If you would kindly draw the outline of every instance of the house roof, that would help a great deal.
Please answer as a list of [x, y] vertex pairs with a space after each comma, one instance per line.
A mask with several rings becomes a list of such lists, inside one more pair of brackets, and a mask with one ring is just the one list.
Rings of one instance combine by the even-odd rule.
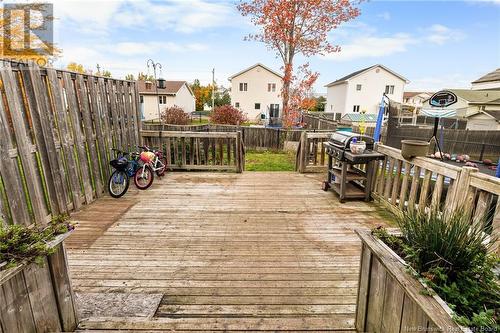
[[343, 115], [341, 119], [344, 120], [348, 120], [354, 122], [362, 122], [364, 117], [364, 121], [368, 123], [372, 123], [377, 122], [377, 114], [370, 114], [352, 113], [347, 113]]
[[476, 80], [471, 83], [479, 83], [496, 81], [500, 81], [500, 68], [497, 68], [497, 69], [493, 71], [488, 73]]
[[500, 122], [500, 111], [482, 111], [486, 114], [487, 114], [496, 119], [497, 122]]
[[492, 90], [481, 90], [459, 89], [447, 89], [454, 93], [459, 97], [463, 99], [472, 104], [500, 104], [500, 91]]
[[243, 74], [255, 68], [260, 66], [261, 67], [273, 74], [277, 76], [281, 79], [283, 79], [283, 75], [279, 73], [260, 63], [258, 63], [237, 73], [229, 77], [228, 80], [230, 81], [234, 78]]
[[138, 80], [137, 83], [139, 94], [160, 94], [175, 95], [181, 89], [183, 85], [187, 86], [192, 95], [192, 93], [188, 86], [186, 81], [165, 81], [165, 88], [159, 88], [157, 93], [155, 85], [153, 81], [149, 89], [146, 87], [146, 81]]
[[418, 95], [422, 94], [426, 94], [431, 95], [434, 93], [430, 92], [404, 92], [403, 97], [403, 98], [407, 99], [405, 98], [411, 98]]
[[348, 80], [357, 76], [374, 68], [379, 67], [380, 67], [387, 71], [396, 76], [407, 83], [409, 82], [406, 78], [386, 67], [380, 64], [377, 64], [372, 66], [368, 67], [362, 69], [349, 74], [334, 81], [326, 85], [325, 87], [329, 87], [347, 82]]

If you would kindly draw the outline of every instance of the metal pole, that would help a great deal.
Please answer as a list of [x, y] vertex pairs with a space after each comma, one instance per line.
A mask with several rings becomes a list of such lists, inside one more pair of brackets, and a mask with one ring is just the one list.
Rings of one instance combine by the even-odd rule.
[[500, 178], [500, 157], [497, 164], [496, 173], [496, 177]]
[[148, 70], [150, 66], [153, 68], [153, 72], [155, 81], [155, 88], [157, 100], [158, 119], [161, 128], [162, 122], [161, 118], [160, 101], [159, 102], [160, 97], [158, 92], [157, 73], [157, 68], [162, 69], [162, 65], [159, 63], [155, 63], [152, 59], [148, 59], [147, 64]]
[[212, 73], [212, 112], [214, 111], [215, 101], [215, 68], [213, 68]]

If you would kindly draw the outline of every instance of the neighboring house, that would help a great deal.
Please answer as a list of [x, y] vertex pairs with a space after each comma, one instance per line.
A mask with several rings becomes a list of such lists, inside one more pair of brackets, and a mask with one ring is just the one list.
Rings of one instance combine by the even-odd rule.
[[[457, 113], [457, 118], [464, 118], [467, 120], [467, 124], [466, 128], [472, 130], [500, 130], [500, 90], [480, 90], [458, 89], [447, 89], [456, 94], [458, 99], [457, 103], [442, 109], [445, 110], [455, 110]], [[428, 99], [423, 106], [424, 109], [432, 109]]]
[[408, 123], [410, 120], [413, 125], [417, 125], [417, 117], [424, 104], [434, 93], [428, 92], [404, 92], [403, 97], [403, 102], [399, 116], [399, 123]]
[[418, 114], [418, 112], [422, 107], [424, 104], [433, 94], [432, 92], [404, 92], [403, 97], [403, 108], [407, 107], [406, 108], [411, 111], [415, 110]]
[[183, 109], [187, 113], [195, 112], [195, 97], [188, 85], [186, 81], [165, 81], [164, 87], [156, 87], [153, 81], [137, 81], [138, 90], [139, 94], [141, 111], [143, 120], [156, 120], [159, 118], [158, 111], [158, 104], [160, 108], [160, 112], [163, 112], [167, 107], [177, 106]]
[[396, 73], [383, 65], [378, 64], [354, 72], [326, 85], [327, 89], [327, 95], [326, 112], [343, 114], [350, 113], [358, 113], [365, 110], [367, 114], [378, 113], [379, 107], [384, 92], [391, 100], [399, 103], [403, 102], [404, 85], [409, 82], [406, 78]]
[[470, 88], [473, 90], [480, 90], [491, 89], [500, 90], [500, 68], [498, 68], [498, 69], [483, 76], [476, 80], [471, 83], [472, 87]]
[[245, 113], [250, 121], [261, 120], [261, 115], [265, 115], [266, 119], [271, 123], [280, 119], [282, 115], [282, 99], [281, 95], [283, 76], [277, 72], [259, 63], [248, 68], [233, 75], [228, 79], [231, 83], [231, 104]]

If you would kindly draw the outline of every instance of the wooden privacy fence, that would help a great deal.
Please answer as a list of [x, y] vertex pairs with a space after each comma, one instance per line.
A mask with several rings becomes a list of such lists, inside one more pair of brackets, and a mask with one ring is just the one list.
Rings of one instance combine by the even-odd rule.
[[244, 170], [245, 160], [245, 151], [241, 136], [241, 132], [206, 132], [148, 131], [142, 130], [142, 135], [143, 143], [148, 146], [160, 148], [165, 154], [168, 169], [187, 170], [231, 170], [240, 173]]
[[[134, 82], [116, 80], [47, 68], [40, 68], [33, 64], [2, 61], [0, 71], [0, 200], [0, 224], [18, 224], [42, 228], [55, 216], [69, 212], [90, 203], [104, 194], [110, 170], [109, 165], [111, 147], [130, 149], [139, 143], [138, 94]], [[55, 253], [43, 259], [43, 265], [20, 265], [0, 272], [0, 294], [3, 298], [0, 304], [0, 332], [36, 332], [73, 331], [77, 324], [71, 287], [67, 271], [65, 252], [62, 242], [66, 234], [58, 237], [50, 246], [54, 247]]]
[[439, 161], [422, 157], [418, 157], [408, 161], [401, 156], [400, 150], [383, 145], [377, 145], [377, 151], [385, 155], [386, 159], [376, 164], [376, 168], [373, 186], [373, 197], [397, 215], [401, 214], [406, 208], [411, 207], [419, 210], [434, 209], [444, 212], [452, 212], [458, 209], [463, 209], [468, 212], [472, 212], [474, 220], [486, 217], [491, 228], [492, 239], [496, 241], [494, 250], [498, 251], [498, 243], [500, 236], [500, 179], [478, 172], [476, 168], [466, 167], [462, 168]]
[[325, 152], [324, 142], [328, 141], [333, 132], [311, 132], [303, 131], [299, 143], [297, 150], [295, 168], [299, 173], [312, 172], [317, 172], [326, 171], [327, 163], [326, 150]]
[[109, 173], [110, 147], [129, 149], [139, 143], [138, 96], [134, 82], [116, 80], [48, 68], [42, 69], [32, 64], [4, 62], [0, 70], [2, 100], [0, 102], [0, 210], [3, 222], [29, 225], [34, 222], [43, 224], [50, 220], [50, 215], [56, 215], [78, 209], [83, 204], [88, 204], [103, 195]]
[[305, 128], [309, 129], [324, 130], [328, 130], [332, 131], [336, 130], [338, 125], [338, 121], [334, 120], [331, 118], [325, 116], [320, 112], [315, 113], [303, 113], [302, 117], [305, 124]]
[[370, 231], [356, 231], [363, 242], [361, 257], [356, 318], [355, 324], [357, 332], [377, 332], [390, 333], [423, 332], [462, 332], [472, 333], [469, 329], [463, 328], [456, 324], [452, 317], [452, 311], [438, 295], [428, 296], [425, 287], [407, 271], [407, 264], [381, 241], [370, 234]]

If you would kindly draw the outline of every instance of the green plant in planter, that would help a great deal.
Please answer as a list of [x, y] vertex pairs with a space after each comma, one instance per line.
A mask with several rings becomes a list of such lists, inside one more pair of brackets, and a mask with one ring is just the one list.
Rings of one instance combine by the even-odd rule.
[[499, 276], [494, 269], [500, 264], [500, 260], [496, 255], [488, 254], [488, 237], [486, 223], [482, 221], [473, 221], [470, 214], [460, 210], [450, 214], [445, 214], [437, 212], [421, 212], [414, 210], [409, 210], [399, 217], [397, 221], [402, 233], [403, 237], [398, 237], [389, 234], [383, 229], [373, 229], [373, 235], [379, 238], [407, 261], [418, 273], [428, 287], [432, 288], [455, 312], [455, 319], [459, 324], [470, 327], [478, 331], [488, 331], [495, 332], [500, 331], [498, 320], [500, 313], [500, 293]]
[[406, 244], [415, 250], [415, 258], [410, 258], [417, 270], [424, 272], [436, 267], [444, 268], [451, 275], [469, 268], [470, 264], [486, 253], [489, 235], [485, 231], [485, 223], [481, 221], [472, 222], [471, 214], [460, 210], [450, 214], [442, 213], [436, 211], [424, 212], [413, 210], [407, 210], [397, 221]]
[[74, 226], [68, 222], [68, 217], [65, 215], [54, 217], [50, 223], [42, 229], [39, 229], [34, 226], [30, 227], [21, 225], [12, 225], [4, 226], [0, 225], [0, 264], [5, 263], [0, 269], [5, 269], [13, 267], [23, 262], [29, 263], [34, 262], [40, 263], [44, 257], [53, 253], [54, 249], [50, 247], [46, 244], [56, 236], [62, 234], [74, 229]]

